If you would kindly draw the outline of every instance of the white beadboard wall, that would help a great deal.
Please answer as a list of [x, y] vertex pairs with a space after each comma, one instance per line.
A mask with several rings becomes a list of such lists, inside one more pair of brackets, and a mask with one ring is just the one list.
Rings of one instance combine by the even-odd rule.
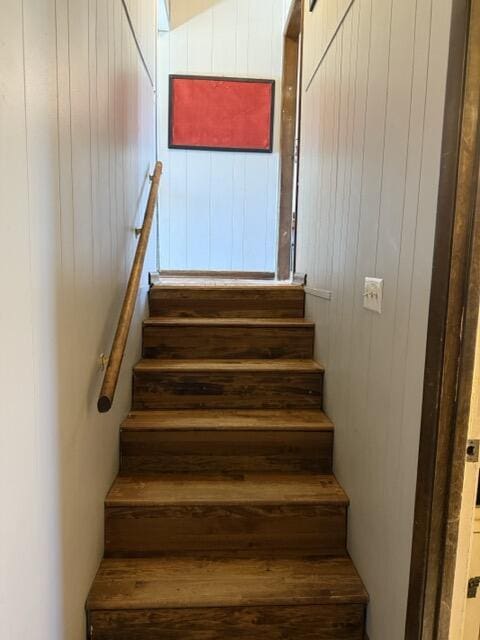
[[144, 1], [134, 0], [118, 0], [125, 3], [125, 7], [132, 24], [134, 32], [138, 42], [141, 54], [143, 57], [149, 74], [150, 74], [152, 82], [155, 82], [156, 56], [156, 30], [151, 27], [157, 24], [157, 13], [159, 10], [158, 4], [160, 0], [155, 1], [151, 0]]
[[[0, 14], [0, 205], [2, 303], [0, 307], [0, 390], [0, 486], [2, 509], [0, 524], [0, 635], [7, 640], [85, 640], [84, 602], [103, 551], [103, 500], [117, 469], [119, 423], [130, 405], [131, 367], [140, 345], [140, 322], [146, 293], [142, 292], [137, 321], [125, 360], [114, 411], [101, 417], [95, 407], [102, 376], [97, 364], [98, 354], [108, 352], [136, 243], [133, 228], [140, 225], [149, 185], [147, 175], [155, 159], [155, 94], [148, 75], [155, 79], [155, 69], [145, 70], [121, 0], [2, 0]], [[151, 48], [156, 44], [155, 0], [127, 0], [139, 44], [151, 42], [143, 56], [148, 65], [153, 63]], [[147, 268], [155, 269], [155, 246], [152, 242]]]
[[[158, 34], [158, 70], [159, 102], [158, 124], [159, 157], [165, 162], [165, 180], [160, 202], [159, 256], [161, 269], [261, 270], [274, 271], [276, 267], [279, 177], [279, 136], [284, 8], [285, 0], [222, 0], [170, 32]], [[168, 77], [170, 73], [268, 78], [276, 80], [275, 139], [273, 154], [260, 154], [174, 150], [168, 150]]]
[[283, 16], [284, 32], [287, 25], [287, 20], [289, 16], [291, 8], [295, 0], [283, 0]]
[[[421, 410], [424, 363], [448, 53], [451, 0], [321, 0], [312, 14], [305, 6], [305, 46], [297, 271], [308, 273], [308, 286], [333, 293], [330, 301], [308, 294], [307, 315], [316, 322], [316, 357], [326, 365], [325, 407], [336, 425], [335, 472], [351, 498], [348, 547], [371, 595], [368, 625], [370, 640], [400, 640], [404, 638]], [[363, 283], [366, 276], [382, 277], [385, 282], [383, 315], [377, 315], [363, 309]]]

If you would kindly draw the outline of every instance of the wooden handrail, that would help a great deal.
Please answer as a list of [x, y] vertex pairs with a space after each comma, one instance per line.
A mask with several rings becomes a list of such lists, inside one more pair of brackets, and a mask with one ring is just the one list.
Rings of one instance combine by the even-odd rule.
[[134, 312], [150, 234], [152, 226], [158, 194], [159, 184], [162, 173], [163, 166], [161, 162], [157, 162], [153, 176], [144, 219], [122, 307], [117, 328], [97, 405], [99, 413], [106, 413], [111, 409], [118, 381], [119, 375]]

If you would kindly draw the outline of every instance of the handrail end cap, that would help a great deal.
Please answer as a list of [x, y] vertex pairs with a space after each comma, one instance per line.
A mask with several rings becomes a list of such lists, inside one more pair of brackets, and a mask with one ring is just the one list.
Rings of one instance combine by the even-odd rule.
[[106, 396], [100, 396], [98, 400], [97, 406], [99, 413], [106, 413], [111, 409], [112, 403], [110, 398]]

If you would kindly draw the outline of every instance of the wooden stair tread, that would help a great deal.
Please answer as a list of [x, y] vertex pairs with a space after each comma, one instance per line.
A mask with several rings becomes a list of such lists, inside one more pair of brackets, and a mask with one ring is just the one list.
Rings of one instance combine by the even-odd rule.
[[323, 366], [313, 360], [274, 360], [270, 359], [214, 360], [207, 359], [197, 360], [142, 359], [134, 368], [135, 373], [160, 372], [169, 372], [173, 371], [186, 372], [216, 372], [253, 371], [274, 373], [297, 372], [307, 373], [324, 372]]
[[222, 318], [168, 317], [157, 317], [153, 316], [143, 321], [145, 326], [171, 326], [202, 327], [206, 326], [219, 327], [272, 328], [283, 328], [314, 327], [315, 323], [302, 318]]
[[257, 410], [202, 409], [198, 410], [131, 411], [122, 425], [122, 430], [137, 431], [185, 430], [190, 431], [196, 430], [243, 431], [267, 430], [276, 431], [333, 431], [333, 425], [331, 421], [322, 410], [317, 409], [303, 410]]
[[270, 559], [232, 558], [225, 559], [172, 557], [161, 558], [129, 559], [103, 559], [87, 601], [87, 610], [138, 610], [176, 608], [315, 605], [332, 604], [366, 604], [368, 599], [367, 593], [349, 557], [335, 558], [292, 558]]
[[113, 485], [106, 499], [106, 507], [151, 507], [171, 505], [179, 506], [190, 505], [283, 505], [287, 504], [306, 505], [333, 505], [348, 506], [348, 498], [333, 475], [269, 473], [244, 473], [233, 476], [217, 474], [202, 475], [203, 474], [169, 474], [150, 476], [118, 476]]
[[267, 290], [297, 290], [304, 291], [304, 285], [289, 282], [275, 281], [244, 280], [208, 279], [192, 279], [174, 279], [161, 281], [161, 284], [154, 284], [151, 288], [152, 291], [160, 291], [176, 289], [186, 290], [190, 289], [195, 290], [225, 290], [230, 291], [233, 289], [243, 289], [264, 291]]

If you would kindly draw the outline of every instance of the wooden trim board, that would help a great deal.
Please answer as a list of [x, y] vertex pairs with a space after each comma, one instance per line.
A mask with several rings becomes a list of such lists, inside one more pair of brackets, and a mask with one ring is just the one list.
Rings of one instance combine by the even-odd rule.
[[469, 408], [471, 393], [480, 286], [480, 243], [475, 202], [478, 180], [478, 162], [479, 142], [478, 103], [480, 80], [480, 0], [454, 0], [442, 152], [442, 156], [426, 359], [423, 406], [408, 609], [405, 640], [446, 640], [448, 635], [458, 532], [458, 515], [461, 505]]
[[259, 280], [275, 280], [275, 272], [247, 271], [217, 271], [195, 270], [161, 270], [158, 272], [150, 273], [150, 284], [156, 284], [159, 279], [168, 277], [177, 278], [203, 278], [226, 279]]
[[293, 196], [296, 189], [294, 168], [297, 113], [299, 57], [301, 56], [300, 37], [302, 22], [302, 0], [295, 0], [289, 17], [284, 40], [281, 125], [280, 153], [281, 159], [280, 178], [281, 184], [280, 201], [278, 251], [277, 262], [277, 278], [286, 279], [290, 277], [292, 267], [291, 263], [293, 224]]

